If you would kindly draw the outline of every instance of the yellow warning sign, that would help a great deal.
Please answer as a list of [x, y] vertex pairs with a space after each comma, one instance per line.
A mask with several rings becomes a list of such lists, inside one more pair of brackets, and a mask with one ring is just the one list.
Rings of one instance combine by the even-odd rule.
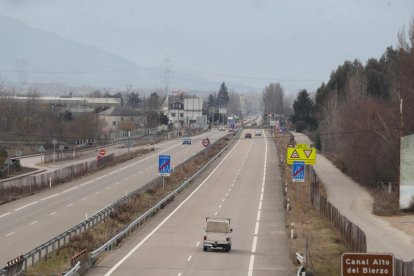
[[314, 148], [303, 147], [299, 148], [295, 147], [296, 148], [287, 148], [287, 164], [293, 164], [294, 161], [301, 161], [305, 162], [306, 165], [312, 165], [316, 164], [316, 149]]

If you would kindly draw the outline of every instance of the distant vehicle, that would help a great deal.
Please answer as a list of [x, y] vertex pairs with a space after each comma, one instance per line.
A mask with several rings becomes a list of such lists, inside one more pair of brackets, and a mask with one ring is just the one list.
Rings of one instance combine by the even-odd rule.
[[182, 141], [182, 145], [187, 145], [185, 144], [191, 145], [192, 143], [190, 138], [188, 137], [183, 137]]
[[251, 123], [251, 126], [257, 126], [257, 123], [255, 121]]
[[220, 131], [225, 131], [225, 128], [224, 127], [220, 127], [219, 130]]
[[203, 243], [203, 251], [207, 251], [210, 248], [220, 248], [227, 252], [231, 251], [232, 241], [231, 234], [233, 230], [230, 226], [230, 218], [211, 218], [207, 217], [206, 220], [204, 236]]
[[262, 136], [262, 132], [257, 132], [256, 131], [255, 136]]
[[251, 133], [246, 133], [245, 135], [245, 139], [252, 139], [252, 137]]

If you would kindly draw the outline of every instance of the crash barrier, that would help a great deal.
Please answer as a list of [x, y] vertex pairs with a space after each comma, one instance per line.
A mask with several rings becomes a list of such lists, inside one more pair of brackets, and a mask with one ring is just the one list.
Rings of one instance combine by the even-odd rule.
[[75, 178], [82, 176], [106, 166], [114, 160], [114, 154], [110, 154], [101, 158], [102, 159], [77, 164], [51, 172], [28, 176], [21, 178], [10, 180], [0, 182], [0, 204], [11, 200], [19, 196], [30, 194], [39, 190], [51, 187], [59, 183], [67, 182]]
[[[107, 219], [113, 212], [117, 210], [119, 205], [120, 206], [127, 203], [139, 193], [144, 192], [158, 185], [162, 185], [162, 177], [157, 177], [136, 190], [124, 196], [120, 199], [104, 208], [78, 224], [61, 234], [51, 239], [27, 253], [23, 255], [22, 266], [21, 270], [26, 271], [29, 266], [32, 266], [42, 259], [47, 257], [51, 252], [60, 248], [68, 244], [71, 237], [82, 233]], [[194, 159], [197, 155], [197, 153], [177, 166], [176, 168], [183, 166]], [[0, 271], [1, 272], [0, 276], [9, 276], [14, 274], [8, 272], [7, 266]], [[229, 145], [212, 158], [214, 159], [218, 158], [224, 150], [228, 148]], [[211, 161], [199, 171], [197, 175], [209, 165], [213, 161]], [[217, 140], [210, 146], [213, 146], [221, 140]], [[154, 210], [159, 210], [159, 208], [152, 208], [152, 215]], [[187, 183], [191, 182], [189, 178], [185, 183]], [[163, 200], [163, 204], [169, 201]], [[172, 200], [170, 196], [168, 200]], [[177, 188], [181, 190], [184, 188]], [[132, 226], [128, 229], [134, 228]], [[222, 137], [226, 138], [227, 136]]]
[[[326, 197], [320, 194], [319, 183], [319, 178], [312, 167], [311, 172], [310, 201], [313, 205], [339, 232], [343, 238], [347, 246], [348, 246], [355, 252], [367, 252], [367, 242], [365, 233], [356, 225], [350, 221], [338, 211], [338, 209], [328, 201]], [[414, 260], [406, 262], [396, 258], [394, 260], [394, 276], [414, 276]]]
[[81, 266], [81, 264], [79, 260], [69, 271], [64, 273], [63, 275], [66, 276], [71, 276], [78, 275], [78, 271], [80, 270]]

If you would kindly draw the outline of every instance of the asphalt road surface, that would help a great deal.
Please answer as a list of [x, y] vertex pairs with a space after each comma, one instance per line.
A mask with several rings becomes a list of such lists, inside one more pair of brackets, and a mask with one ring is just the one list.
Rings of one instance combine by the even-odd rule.
[[[318, 152], [316, 161], [316, 165], [313, 166], [318, 176], [324, 184], [326, 188], [329, 201], [344, 215], [351, 221], [357, 225], [365, 232], [367, 239], [367, 252], [393, 253], [395, 257], [406, 261], [410, 261], [414, 259], [414, 243], [412, 237], [401, 231], [393, 227], [387, 222], [372, 214], [373, 197], [361, 186], [339, 170], [326, 158]], [[306, 135], [299, 133], [293, 133], [297, 143], [310, 144], [312, 143]]]
[[[125, 241], [121, 247], [110, 253], [90, 271], [88, 275], [172, 275], [176, 276], [193, 275], [293, 275], [292, 263], [289, 259], [287, 235], [284, 225], [283, 197], [278, 166], [276, 160], [276, 149], [274, 143], [269, 139], [253, 136], [253, 139], [244, 139], [244, 133], [235, 146], [213, 166], [188, 190], [181, 195]], [[228, 253], [217, 250], [203, 251], [202, 243], [205, 220], [207, 216], [212, 217], [231, 218], [231, 223], [233, 239], [232, 250]]]
[[173, 167], [204, 148], [201, 143], [201, 139], [208, 136], [212, 142], [227, 132], [212, 131], [192, 138], [193, 145], [181, 145], [181, 140], [173, 140], [156, 146], [158, 150], [129, 161], [84, 177], [72, 182], [60, 185], [31, 196], [20, 199], [0, 206], [0, 267], [6, 266], [6, 262], [20, 255], [28, 252], [41, 244], [58, 235], [84, 220], [88, 216], [92, 215], [122, 197], [127, 193], [135, 190], [158, 176], [158, 154], [171, 154]]

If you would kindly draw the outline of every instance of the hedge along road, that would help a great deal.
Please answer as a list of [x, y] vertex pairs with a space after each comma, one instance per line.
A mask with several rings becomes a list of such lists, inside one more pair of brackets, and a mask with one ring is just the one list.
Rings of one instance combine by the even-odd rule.
[[[276, 149], [274, 143], [268, 142], [262, 136], [251, 139], [240, 139], [234, 147], [221, 159], [216, 167], [204, 173], [194, 184], [197, 188], [184, 194], [166, 207], [132, 236], [119, 248], [104, 259], [87, 275], [180, 275], [293, 275], [291, 262], [288, 257], [288, 248], [287, 235], [284, 225], [284, 213], [279, 169], [276, 160]], [[233, 230], [233, 244], [230, 253], [215, 251], [204, 252], [202, 247], [204, 222], [206, 216], [230, 218]]]
[[[326, 158], [322, 155], [318, 153], [314, 168], [322, 182], [325, 186], [327, 191], [328, 199], [337, 209], [351, 221], [357, 225], [365, 232], [367, 240], [367, 252], [374, 252], [393, 253], [395, 257], [406, 261], [410, 261], [414, 259], [414, 245], [412, 237], [397, 229], [392, 227], [389, 223], [372, 214], [373, 198], [364, 188], [343, 173], [338, 169]], [[297, 143], [304, 144], [310, 144], [312, 143], [308, 137], [301, 133], [293, 133]]]
[[128, 193], [137, 189], [158, 176], [158, 154], [171, 154], [173, 166], [179, 164], [204, 148], [201, 143], [202, 138], [209, 136], [213, 142], [227, 133], [216, 131], [193, 137], [193, 145], [181, 145], [181, 140], [177, 140], [162, 147], [162, 149], [98, 172], [68, 183], [60, 185], [31, 196], [5, 204], [0, 205], [0, 267], [4, 266], [7, 261], [27, 252], [46, 241], [79, 223], [88, 216], [102, 209]]

